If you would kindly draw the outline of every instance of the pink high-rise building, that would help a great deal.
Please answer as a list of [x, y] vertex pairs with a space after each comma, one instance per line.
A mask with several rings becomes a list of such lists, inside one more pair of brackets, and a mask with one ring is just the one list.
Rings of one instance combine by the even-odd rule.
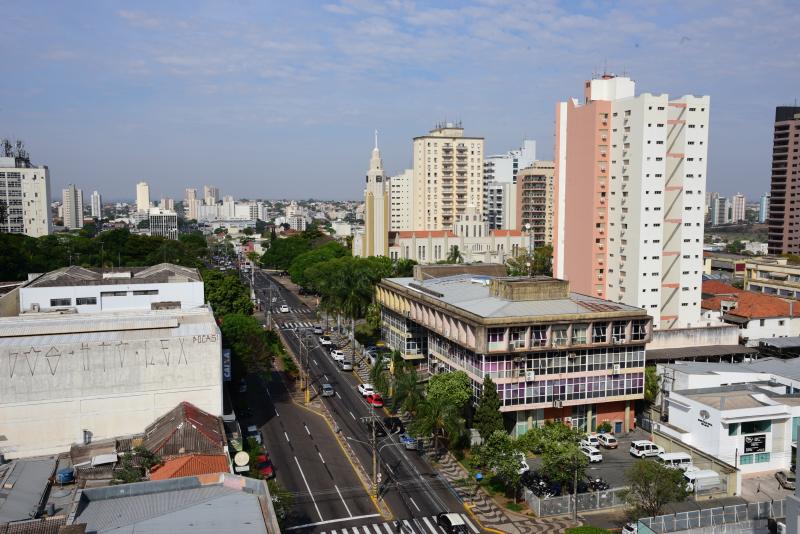
[[568, 279], [575, 291], [643, 308], [654, 318], [654, 329], [699, 326], [700, 305], [709, 97], [686, 96], [670, 101], [668, 95], [635, 94], [635, 82], [626, 77], [604, 75], [585, 83], [583, 103], [576, 99], [558, 103], [556, 111], [554, 272], [557, 277]]

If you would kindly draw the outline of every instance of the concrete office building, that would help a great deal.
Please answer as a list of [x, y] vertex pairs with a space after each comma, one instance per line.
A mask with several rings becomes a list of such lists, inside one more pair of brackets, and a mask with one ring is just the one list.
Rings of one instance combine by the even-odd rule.
[[178, 230], [177, 215], [175, 211], [159, 208], [150, 208], [148, 215], [149, 221], [149, 234], [152, 236], [159, 236], [174, 240], [178, 240]]
[[774, 128], [769, 220], [768, 246], [770, 254], [800, 253], [800, 203], [795, 200], [794, 192], [800, 185], [800, 169], [795, 165], [800, 154], [800, 107], [781, 106], [776, 108]]
[[654, 318], [654, 328], [663, 329], [690, 327], [699, 323], [708, 131], [709, 97], [684, 96], [670, 101], [668, 95], [635, 94], [635, 84], [630, 78], [605, 75], [586, 82], [583, 103], [575, 99], [556, 105], [554, 271], [558, 277], [569, 279], [575, 291], [643, 308]]
[[149, 184], [146, 182], [139, 182], [136, 186], [136, 211], [146, 213], [150, 209], [151, 205], [151, 201]]
[[413, 192], [413, 169], [406, 169], [400, 174], [390, 177], [389, 181], [390, 199], [390, 231], [412, 230], [413, 212], [414, 214], [413, 201], [414, 197]]
[[607, 420], [617, 434], [628, 431], [634, 426], [634, 401], [643, 398], [645, 355], [645, 344], [650, 339], [651, 321], [645, 310], [570, 291], [569, 282], [547, 277], [497, 277], [472, 273], [462, 267], [464, 274], [443, 273], [438, 275], [425, 269], [440, 267], [453, 271], [460, 267], [448, 266], [416, 266], [414, 277], [385, 279], [378, 284], [376, 296], [382, 311], [382, 335], [392, 349], [399, 350], [405, 359], [419, 362], [433, 374], [459, 370], [467, 373], [472, 383], [473, 399], [479, 398], [484, 377], [488, 375], [496, 382], [501, 403], [500, 411], [514, 424], [514, 434], [519, 435], [547, 420], [563, 421], [575, 428], [592, 431]]
[[770, 193], [766, 193], [761, 196], [759, 204], [759, 223], [764, 223], [768, 221], [769, 215]]
[[364, 216], [365, 224], [358, 240], [358, 249], [353, 243], [353, 255], [362, 257], [377, 256], [389, 257], [388, 240], [390, 221], [389, 188], [385, 174], [378, 144], [377, 131], [375, 137], [375, 144], [372, 152], [368, 171], [366, 175], [366, 186], [364, 192], [365, 212]]
[[67, 188], [62, 190], [63, 224], [67, 229], [79, 229], [83, 227], [83, 195], [82, 190], [77, 188], [74, 184], [69, 184]]
[[714, 198], [713, 197], [710, 211], [711, 213], [711, 226], [716, 226], [730, 224], [732, 221], [731, 212], [732, 214], [730, 198], [718, 196]]
[[0, 356], [7, 373], [0, 385], [0, 435], [5, 436], [1, 451], [9, 458], [55, 454], [68, 450], [71, 444], [135, 434], [184, 400], [216, 416], [222, 413], [222, 366], [220, 333], [210, 309], [204, 305], [203, 282], [197, 270], [169, 264], [150, 267], [103, 270], [70, 266], [37, 277], [0, 299]]
[[460, 123], [440, 123], [427, 135], [414, 138], [413, 145], [413, 218], [412, 222], [414, 230], [452, 230], [457, 215], [462, 214], [468, 205], [477, 208], [479, 213], [483, 214], [483, 169], [484, 139], [477, 137], [465, 137], [463, 128]]
[[553, 243], [554, 201], [554, 163], [550, 161], [535, 161], [532, 165], [519, 171], [516, 180], [517, 211], [516, 209], [517, 222], [514, 227], [529, 236], [529, 245], [532, 249]]
[[91, 207], [91, 214], [92, 218], [98, 219], [102, 219], [102, 199], [100, 193], [97, 191], [93, 191], [91, 195], [90, 203]]
[[491, 182], [512, 183], [516, 183], [516, 178], [518, 171], [530, 166], [536, 159], [536, 141], [525, 139], [520, 149], [513, 150], [503, 154], [486, 156], [484, 162], [484, 183], [487, 184]]
[[33, 166], [28, 158], [10, 157], [0, 157], [0, 208], [5, 215], [0, 223], [0, 232], [5, 233], [25, 234], [31, 237], [40, 237], [52, 233], [52, 220], [50, 210], [51, 192], [48, 166]]
[[746, 199], [744, 195], [739, 192], [731, 198], [732, 220], [733, 223], [738, 223], [746, 220]]
[[203, 195], [204, 201], [206, 205], [215, 205], [219, 201], [220, 197], [219, 189], [212, 186], [206, 185], [203, 189]]

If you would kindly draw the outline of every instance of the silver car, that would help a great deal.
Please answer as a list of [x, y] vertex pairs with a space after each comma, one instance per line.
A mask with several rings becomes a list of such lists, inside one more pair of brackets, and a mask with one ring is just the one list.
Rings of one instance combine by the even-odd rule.
[[347, 360], [341, 360], [339, 363], [342, 371], [352, 371], [353, 369], [353, 365], [351, 361]]
[[331, 397], [335, 395], [335, 393], [334, 389], [332, 385], [328, 383], [326, 383], [322, 385], [322, 394], [321, 392], [322, 397]]

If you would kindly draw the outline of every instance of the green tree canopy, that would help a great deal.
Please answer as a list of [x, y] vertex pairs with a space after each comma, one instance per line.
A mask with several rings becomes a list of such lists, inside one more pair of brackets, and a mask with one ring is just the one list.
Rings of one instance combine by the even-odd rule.
[[506, 262], [506, 266], [509, 276], [527, 276], [529, 273], [533, 275], [543, 275], [552, 276], [552, 260], [553, 250], [552, 245], [544, 245], [534, 249], [532, 257], [528, 253], [528, 249], [521, 249], [516, 257], [509, 258]]
[[311, 241], [300, 236], [292, 236], [284, 239], [276, 239], [272, 241], [269, 248], [262, 256], [261, 262], [263, 266], [283, 270], [287, 270], [296, 257], [312, 249]]
[[246, 373], [268, 374], [271, 370], [274, 356], [281, 352], [279, 340], [276, 333], [264, 329], [257, 319], [249, 315], [231, 313], [222, 317], [220, 327], [223, 338], [223, 344], [231, 350], [235, 364], [234, 368]]
[[441, 402], [453, 406], [457, 411], [462, 411], [469, 401], [472, 395], [472, 389], [471, 382], [467, 374], [462, 371], [456, 371], [454, 372], [437, 374], [432, 376], [429, 381], [426, 390], [426, 398], [433, 402]]
[[473, 420], [473, 425], [478, 431], [481, 437], [485, 440], [495, 432], [504, 430], [503, 417], [500, 411], [501, 404], [496, 385], [487, 374], [483, 383], [481, 396], [478, 401]]
[[318, 248], [312, 249], [297, 256], [291, 263], [288, 269], [293, 282], [302, 287], [311, 287], [312, 281], [306, 274], [307, 269], [312, 266], [333, 259], [343, 257], [349, 255], [349, 251], [337, 242], [331, 241]]
[[248, 315], [252, 313], [253, 307], [249, 290], [239, 279], [235, 274], [224, 274], [215, 270], [202, 270], [205, 290], [205, 299], [212, 307], [217, 316], [222, 316], [230, 314], [241, 314]]
[[569, 441], [564, 442], [553, 442], [546, 445], [542, 453], [540, 470], [552, 480], [565, 484], [571, 483], [577, 475], [578, 480], [583, 479], [588, 465], [588, 459], [580, 450], [577, 444]]
[[655, 402], [660, 390], [661, 382], [661, 377], [657, 374], [657, 369], [655, 365], [645, 366], [644, 398], [646, 402], [651, 403]]
[[496, 430], [485, 438], [484, 443], [474, 452], [473, 461], [474, 465], [488, 469], [505, 484], [507, 488], [514, 490], [515, 496], [520, 482], [520, 452], [515, 441], [509, 434], [502, 430]]
[[682, 470], [670, 468], [661, 463], [647, 460], [638, 460], [625, 472], [629, 488], [625, 493], [624, 497], [629, 506], [631, 517], [648, 517], [657, 516], [661, 514], [665, 505], [671, 502], [682, 502], [687, 498], [688, 494]]

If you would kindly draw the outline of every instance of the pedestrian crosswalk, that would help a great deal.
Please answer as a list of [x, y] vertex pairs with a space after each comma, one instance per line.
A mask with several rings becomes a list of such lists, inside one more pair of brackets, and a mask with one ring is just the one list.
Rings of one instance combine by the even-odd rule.
[[[436, 534], [445, 534], [445, 530], [438, 526], [436, 516], [428, 516], [430, 517], [415, 518], [364, 525], [357, 527], [341, 528], [324, 531], [320, 534]], [[478, 534], [481, 532], [465, 514], [458, 514], [464, 521], [468, 530], [468, 534]]]
[[289, 329], [291, 330], [305, 328], [311, 328], [315, 325], [310, 322], [304, 322], [287, 322], [279, 323], [279, 328], [284, 329]]
[[280, 307], [278, 307], [273, 304], [273, 313], [286, 313], [305, 314], [309, 314], [313, 311], [307, 306], [289, 307], [287, 312], [281, 312]]

